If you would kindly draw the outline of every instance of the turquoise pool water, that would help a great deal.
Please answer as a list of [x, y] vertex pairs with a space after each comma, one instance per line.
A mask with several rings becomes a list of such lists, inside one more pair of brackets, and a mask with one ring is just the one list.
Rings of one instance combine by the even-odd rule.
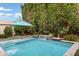
[[72, 46], [72, 44], [59, 41], [51, 40], [42, 40], [37, 39], [33, 40], [30, 40], [18, 43], [15, 44], [11, 46], [7, 47], [4, 48], [5, 52], [6, 50], [7, 55], [12, 56], [63, 56], [66, 51]]

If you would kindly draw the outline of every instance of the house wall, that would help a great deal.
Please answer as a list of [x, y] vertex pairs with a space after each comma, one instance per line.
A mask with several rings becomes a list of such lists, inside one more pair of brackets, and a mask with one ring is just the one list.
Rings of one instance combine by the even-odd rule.
[[4, 32], [5, 26], [0, 26], [0, 34], [4, 34]]
[[7, 27], [6, 23], [7, 24], [11, 24], [12, 22], [13, 21], [1, 20], [0, 19], [0, 24], [6, 24], [4, 25], [0, 25], [0, 34], [4, 34], [4, 30], [6, 26]]

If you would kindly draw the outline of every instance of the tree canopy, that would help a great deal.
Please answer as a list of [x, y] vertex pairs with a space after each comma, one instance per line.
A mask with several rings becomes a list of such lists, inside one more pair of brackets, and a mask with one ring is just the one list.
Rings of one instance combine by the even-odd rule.
[[77, 9], [76, 11], [77, 5], [76, 4], [70, 3], [63, 3], [65, 4], [61, 3], [59, 4], [55, 3], [51, 4], [53, 3], [48, 4], [50, 3], [46, 4], [48, 3], [25, 3], [22, 7], [21, 5], [22, 9], [22, 13], [24, 22], [25, 21], [30, 22], [34, 25], [33, 28], [32, 30], [31, 28], [31, 31], [36, 32], [38, 32], [42, 34], [47, 34], [51, 33], [59, 35], [57, 34], [67, 34], [68, 32], [72, 32], [77, 30], [78, 32], [79, 30], [79, 26], [78, 28], [79, 24], [78, 22], [79, 20], [77, 20], [77, 14], [76, 13]]

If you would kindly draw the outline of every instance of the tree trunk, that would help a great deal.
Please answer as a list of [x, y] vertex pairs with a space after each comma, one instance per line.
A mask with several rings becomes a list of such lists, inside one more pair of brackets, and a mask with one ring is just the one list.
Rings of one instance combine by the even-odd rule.
[[24, 35], [24, 31], [22, 31], [22, 35]]
[[59, 33], [57, 37], [60, 38], [60, 37]]

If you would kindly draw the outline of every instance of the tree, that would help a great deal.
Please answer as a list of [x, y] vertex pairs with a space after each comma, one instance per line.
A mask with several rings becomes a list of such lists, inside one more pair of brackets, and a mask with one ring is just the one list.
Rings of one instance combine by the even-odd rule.
[[66, 3], [62, 4], [64, 3], [58, 4], [50, 4], [52, 3], [48, 4], [45, 3], [41, 4], [37, 4], [31, 3], [29, 4], [24, 4], [24, 6], [22, 6], [22, 12], [24, 21], [31, 22], [34, 26], [33, 25], [33, 30], [32, 31], [41, 33], [42, 34], [47, 34], [51, 32], [51, 33], [55, 33], [54, 34], [59, 36], [64, 34], [64, 35], [68, 33], [70, 29], [72, 32], [71, 27], [72, 25], [77, 18], [76, 17], [76, 4], [70, 4], [72, 3], [68, 4]]

